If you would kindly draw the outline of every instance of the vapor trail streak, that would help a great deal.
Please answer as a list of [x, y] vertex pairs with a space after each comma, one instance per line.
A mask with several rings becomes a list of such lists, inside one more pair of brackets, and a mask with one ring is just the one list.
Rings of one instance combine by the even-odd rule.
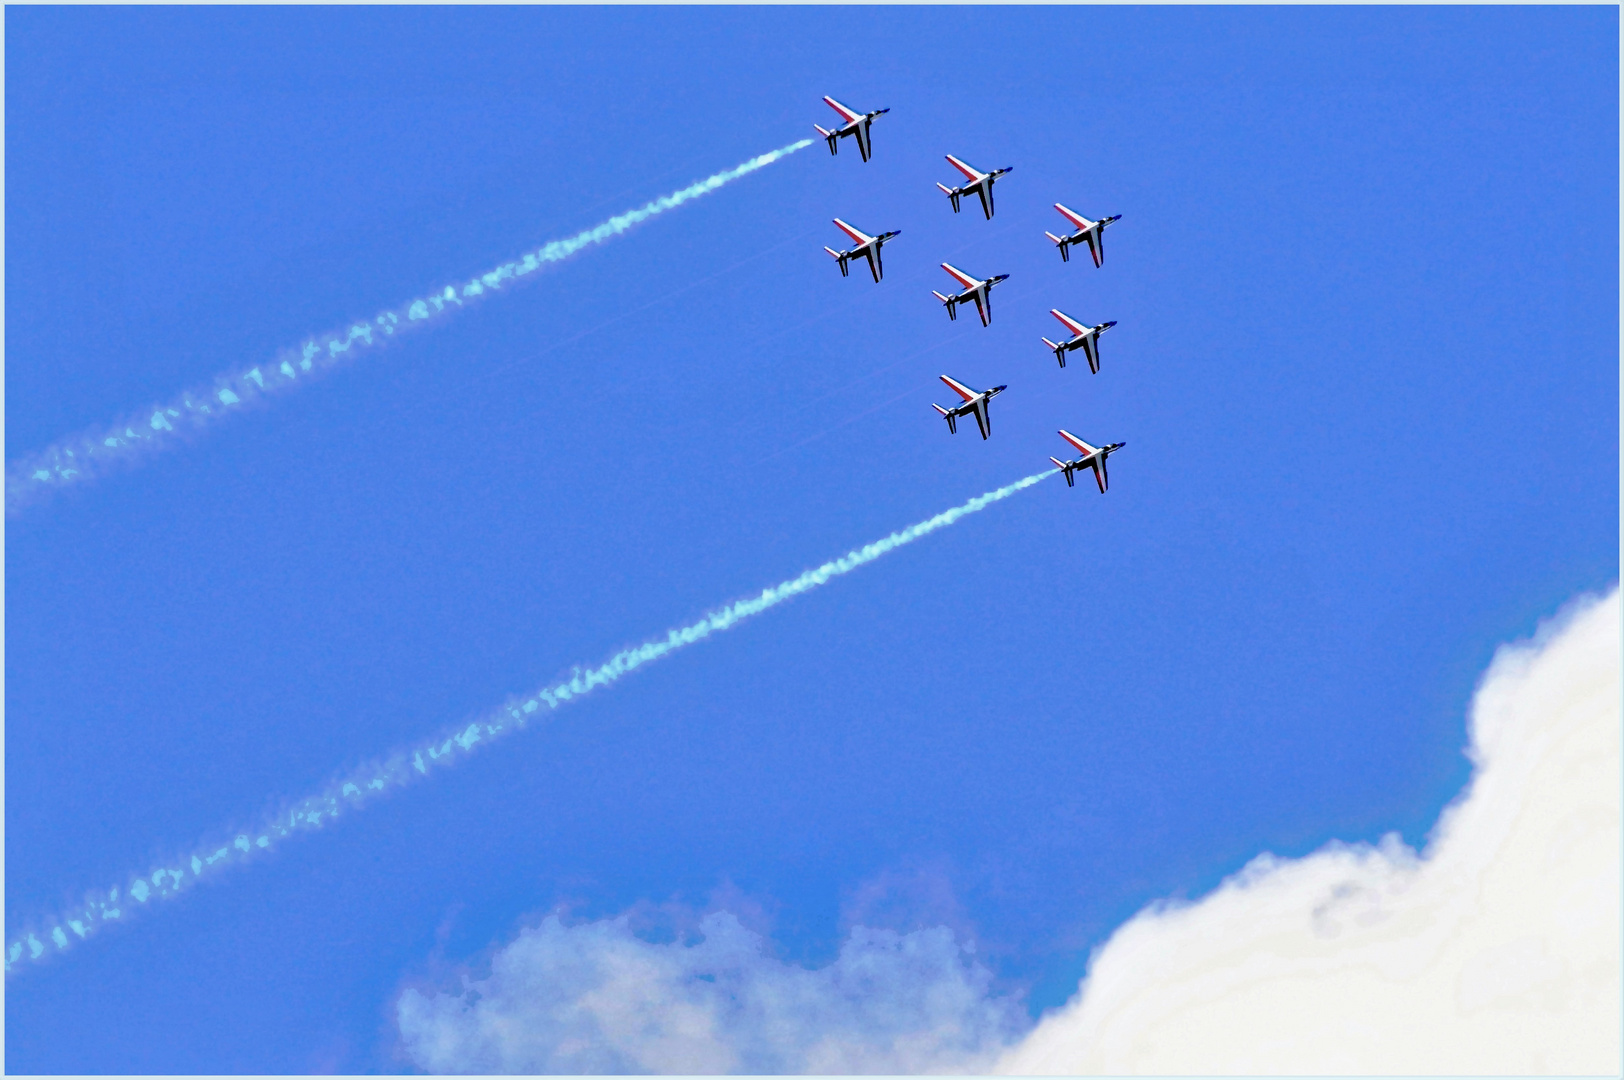
[[567, 238], [554, 241], [458, 286], [448, 285], [441, 290], [342, 329], [313, 336], [296, 349], [286, 350], [269, 362], [218, 376], [211, 387], [191, 389], [169, 403], [135, 415], [106, 429], [74, 436], [6, 465], [5, 510], [10, 515], [46, 493], [94, 478], [112, 466], [176, 443], [184, 433], [195, 432], [244, 409], [249, 403], [303, 386], [328, 369], [415, 326], [424, 325], [489, 295], [548, 264], [559, 262], [585, 248], [601, 244], [662, 213], [715, 190], [812, 144], [804, 139], [715, 174]]
[[231, 840], [204, 846], [121, 886], [89, 895], [84, 904], [57, 918], [41, 921], [7, 945], [4, 971], [19, 971], [26, 961], [40, 961], [159, 901], [173, 898], [197, 883], [299, 834], [318, 830], [344, 813], [361, 809], [381, 794], [405, 786], [468, 756], [476, 749], [526, 728], [533, 721], [602, 687], [610, 686], [631, 672], [826, 583], [1035, 484], [1058, 471], [1050, 469], [986, 493], [822, 565], [633, 648], [625, 649], [591, 670], [574, 669], [568, 679], [551, 684], [527, 696], [512, 698], [483, 718], [368, 763], [335, 780], [322, 792], [304, 799]]

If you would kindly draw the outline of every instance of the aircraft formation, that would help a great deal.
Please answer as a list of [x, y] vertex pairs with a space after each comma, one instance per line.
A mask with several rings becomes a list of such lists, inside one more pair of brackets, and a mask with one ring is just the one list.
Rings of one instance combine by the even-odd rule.
[[[948, 294], [932, 290], [951, 320], [956, 320], [959, 305], [973, 304], [983, 327], [991, 326], [991, 290], [1010, 275], [998, 274], [982, 278], [943, 261], [940, 267], [956, 281], [958, 290]], [[1054, 208], [1068, 221], [1071, 230], [1063, 235], [1044, 233], [1057, 247], [1063, 262], [1070, 263], [1070, 247], [1085, 244], [1097, 269], [1104, 265], [1104, 230], [1122, 217], [1114, 214], [1094, 221], [1056, 201]], [[1050, 312], [1070, 334], [1059, 341], [1041, 338], [1064, 370], [1067, 352], [1081, 351], [1091, 374], [1100, 373], [1099, 338], [1117, 324], [1113, 320], [1091, 326], [1054, 308]], [[986, 220], [994, 218], [994, 182], [1012, 171], [1012, 166], [984, 172], [949, 153], [945, 160], [965, 178], [953, 188], [938, 182], [937, 187], [948, 197], [953, 213], [959, 213], [967, 196], [978, 199]], [[973, 417], [984, 440], [990, 437], [989, 402], [1008, 387], [1004, 384], [980, 391], [944, 374], [939, 379], [961, 398], [951, 409], [932, 403], [954, 435], [960, 418]], [[838, 155], [841, 138], [854, 137], [862, 160], [867, 163], [873, 154], [872, 125], [889, 108], [861, 113], [827, 96], [822, 100], [842, 117], [841, 125], [831, 130], [813, 124], [834, 155]], [[1058, 433], [1079, 457], [1049, 458], [1073, 487], [1077, 471], [1092, 470], [1101, 494], [1108, 489], [1107, 458], [1126, 444], [1119, 442], [1096, 447], [1062, 428]], [[876, 284], [883, 279], [881, 247], [900, 233], [894, 230], [871, 236], [838, 217], [833, 222], [853, 244], [845, 250], [825, 249], [838, 263], [842, 276], [849, 276], [849, 263], [865, 259]]]

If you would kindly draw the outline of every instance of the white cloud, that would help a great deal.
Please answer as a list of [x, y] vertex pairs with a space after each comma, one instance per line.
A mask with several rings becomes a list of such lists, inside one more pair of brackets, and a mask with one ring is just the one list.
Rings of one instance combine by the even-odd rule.
[[763, 940], [724, 911], [705, 918], [698, 943], [653, 943], [635, 935], [627, 917], [569, 926], [552, 917], [493, 954], [487, 978], [461, 974], [457, 992], [407, 989], [395, 1003], [402, 1048], [415, 1065], [430, 1072], [910, 1073], [921, 1072], [1240, 1074], [1448, 1074], [1619, 1073], [1621, 1062], [1621, 686], [1620, 602], [1616, 587], [1605, 599], [1574, 604], [1531, 641], [1501, 649], [1477, 691], [1471, 717], [1473, 781], [1442, 818], [1421, 855], [1391, 836], [1378, 846], [1336, 844], [1298, 861], [1261, 856], [1212, 894], [1191, 904], [1154, 904], [1117, 931], [1095, 956], [1077, 997], [1014, 1044], [1029, 1022], [1013, 1000], [991, 996], [991, 977], [944, 926], [908, 934], [856, 928], [834, 963], [813, 971], [772, 959]]
[[903, 933], [855, 928], [834, 963], [813, 971], [767, 956], [764, 940], [725, 911], [704, 918], [698, 943], [654, 943], [635, 936], [626, 917], [568, 926], [551, 917], [493, 955], [486, 979], [461, 975], [461, 992], [405, 990], [397, 1000], [396, 1015], [404, 1052], [416, 1066], [430, 1072], [524, 1073], [731, 1072], [898, 1073], [985, 1067], [1028, 1021], [1016, 1002], [990, 995], [991, 973], [971, 960], [946, 927]]
[[1190, 905], [1154, 905], [1119, 929], [1097, 953], [1077, 998], [1050, 1016], [997, 1064], [998, 1071], [1014, 1073], [1338, 1074], [1619, 1074], [1621, 1067], [1621, 766], [1620, 607], [1617, 587], [1603, 600], [1575, 605], [1531, 642], [1502, 648], [1477, 691], [1472, 717], [1473, 783], [1443, 815], [1424, 855], [1391, 838], [1378, 847], [1332, 845], [1300, 861], [1260, 857], [1212, 894]]

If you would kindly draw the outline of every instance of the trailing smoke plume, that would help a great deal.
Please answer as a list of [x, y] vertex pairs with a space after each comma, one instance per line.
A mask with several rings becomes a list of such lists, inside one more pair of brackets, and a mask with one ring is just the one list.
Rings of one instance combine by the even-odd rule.
[[55, 918], [39, 922], [6, 945], [5, 970], [9, 975], [29, 961], [40, 961], [91, 936], [109, 923], [124, 921], [138, 911], [179, 895], [201, 880], [245, 862], [295, 836], [319, 830], [346, 813], [360, 809], [384, 793], [412, 784], [492, 743], [523, 730], [554, 711], [647, 665], [835, 579], [1055, 474], [1050, 469], [989, 492], [762, 591], [758, 595], [732, 603], [692, 623], [618, 653], [593, 669], [574, 669], [570, 676], [508, 701], [485, 716], [360, 766], [331, 783], [324, 791], [300, 800], [255, 828], [198, 848], [108, 890], [91, 893], [83, 904]]
[[306, 385], [322, 373], [414, 327], [435, 322], [449, 312], [477, 302], [549, 264], [562, 261], [586, 247], [600, 244], [655, 216], [715, 190], [811, 144], [803, 139], [711, 176], [562, 240], [556, 240], [460, 285], [451, 285], [364, 321], [313, 337], [269, 361], [218, 376], [211, 386], [190, 389], [168, 403], [139, 412], [108, 428], [71, 437], [7, 465], [5, 499], [8, 516], [49, 492], [96, 478], [115, 465], [131, 462], [244, 410], [250, 404]]

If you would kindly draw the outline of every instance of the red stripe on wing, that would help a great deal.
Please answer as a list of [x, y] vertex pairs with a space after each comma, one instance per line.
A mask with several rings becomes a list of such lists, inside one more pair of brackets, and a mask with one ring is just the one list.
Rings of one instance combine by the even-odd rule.
[[949, 264], [944, 262], [940, 266], [962, 284], [965, 288], [969, 288], [979, 284], [979, 279], [976, 279]]
[[1058, 203], [1054, 203], [1054, 208], [1061, 213], [1079, 229], [1086, 229], [1092, 224], [1088, 219], [1077, 213]]
[[873, 238], [866, 235], [860, 231], [839, 219], [833, 219], [833, 223], [849, 236], [853, 241], [859, 244], [866, 243]]
[[1096, 449], [1077, 437], [1062, 429], [1058, 433], [1077, 449], [1086, 455], [1091, 455], [1096, 453]]
[[973, 181], [979, 178], [983, 175], [971, 166], [951, 155], [946, 155], [946, 160], [956, 168], [969, 180]]
[[824, 96], [823, 99], [829, 106], [838, 112], [849, 122], [857, 119], [862, 115], [850, 109], [828, 96]]
[[1051, 314], [1055, 316], [1058, 320], [1075, 334], [1080, 335], [1086, 332], [1089, 328], [1059, 311], [1058, 309], [1051, 309]]
[[960, 395], [962, 399], [968, 401], [974, 399], [978, 394], [966, 386], [947, 376], [943, 375], [939, 378], [948, 386]]

